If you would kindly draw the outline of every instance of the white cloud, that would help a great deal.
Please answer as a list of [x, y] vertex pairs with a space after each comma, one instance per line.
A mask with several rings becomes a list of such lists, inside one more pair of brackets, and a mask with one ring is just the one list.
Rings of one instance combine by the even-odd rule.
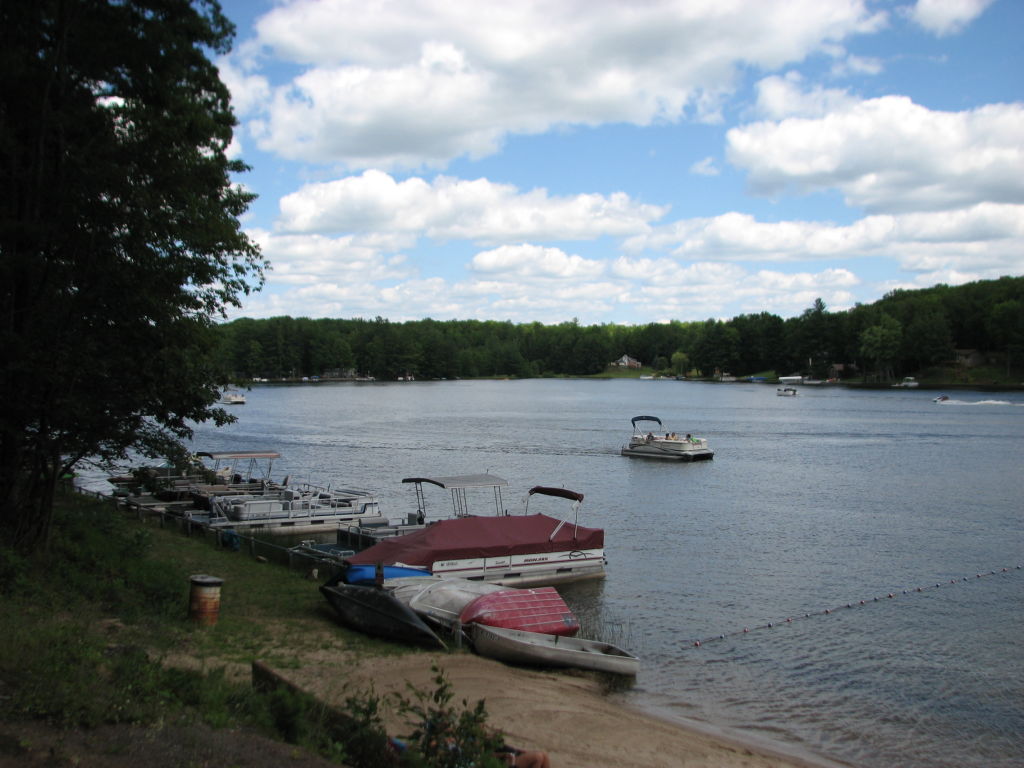
[[992, 0], [919, 0], [916, 4], [906, 12], [910, 19], [926, 30], [940, 37], [960, 32], [976, 18], [991, 4]]
[[567, 197], [550, 197], [545, 190], [537, 189], [522, 193], [512, 185], [492, 183], [486, 179], [464, 180], [440, 176], [429, 182], [419, 177], [398, 181], [382, 171], [367, 171], [359, 176], [309, 185], [281, 199], [280, 230], [295, 232], [357, 232], [380, 231], [430, 237], [439, 240], [459, 238], [491, 243], [531, 240], [592, 239], [605, 235], [621, 236], [643, 232], [667, 211], [665, 207], [635, 203], [625, 194], [602, 195], [584, 194]]
[[693, 164], [690, 168], [690, 173], [697, 175], [708, 176], [716, 176], [720, 174], [719, 170], [716, 166], [713, 157], [709, 156]]
[[678, 221], [626, 241], [625, 248], [632, 252], [650, 250], [669, 253], [675, 258], [691, 261], [758, 262], [791, 263], [801, 261], [885, 257], [893, 259], [909, 272], [930, 271], [940, 268], [957, 269], [979, 275], [976, 279], [1022, 273], [1024, 265], [1024, 205], [983, 203], [957, 211], [869, 216], [845, 226], [805, 221], [759, 222], [750, 215], [733, 212], [714, 217]]
[[261, 230], [254, 230], [247, 233], [260, 247], [263, 255], [271, 261], [273, 268], [267, 277], [276, 285], [310, 285], [342, 283], [349, 287], [370, 284], [378, 281], [408, 279], [415, 273], [405, 262], [404, 257], [395, 253], [394, 243], [382, 243], [378, 239], [350, 236], [331, 238], [320, 235], [280, 235]]
[[230, 91], [232, 107], [236, 115], [243, 116], [258, 110], [266, 104], [271, 94], [270, 84], [266, 77], [259, 75], [248, 75], [240, 60], [225, 56], [218, 58], [217, 63], [220, 78]]
[[604, 272], [603, 262], [585, 259], [577, 255], [569, 255], [557, 248], [548, 248], [527, 244], [504, 246], [477, 254], [472, 258], [471, 269], [476, 272], [490, 274], [500, 274], [512, 278], [549, 277], [575, 279], [583, 279], [597, 277]]
[[262, 149], [313, 163], [341, 163], [351, 168], [442, 166], [455, 156], [481, 157], [497, 151], [507, 134], [536, 134], [560, 125], [596, 125], [615, 121], [644, 125], [657, 121], [677, 121], [688, 115], [704, 121], [718, 121], [721, 98], [733, 90], [743, 68], [775, 69], [832, 47], [853, 34], [874, 31], [885, 23], [885, 14], [869, 12], [864, 0], [765, 0], [755, 3], [672, 0], [600, 3], [484, 0], [470, 4], [433, 0], [365, 4], [356, 0], [301, 0], [277, 7], [258, 21], [258, 40], [243, 44], [238, 67], [248, 70], [259, 60], [254, 51], [305, 68], [299, 76], [270, 88], [256, 76], [232, 75], [232, 86], [247, 113], [254, 102], [262, 102], [262, 113], [250, 126]]
[[845, 91], [836, 89], [827, 89], [817, 86], [809, 90], [802, 90], [803, 78], [799, 73], [790, 72], [783, 76], [770, 76], [759, 81], [756, 85], [757, 98], [755, 108], [758, 115], [771, 120], [779, 120], [793, 116], [810, 117], [821, 117], [833, 112], [849, 109], [856, 105], [857, 100]]
[[873, 57], [863, 57], [852, 55], [848, 55], [842, 60], [835, 63], [831, 69], [831, 74], [835, 77], [845, 77], [855, 75], [878, 75], [882, 73], [884, 68], [881, 60]]
[[763, 83], [764, 109], [778, 114], [807, 112], [824, 109], [822, 100], [831, 102], [827, 112], [817, 117], [789, 117], [776, 121], [763, 121], [731, 129], [727, 135], [729, 161], [747, 170], [752, 188], [760, 194], [774, 195], [790, 189], [806, 193], [836, 188], [842, 192], [848, 204], [874, 212], [957, 209], [981, 202], [1022, 203], [1024, 196], [1024, 104], [993, 104], [962, 112], [935, 112], [897, 95], [846, 104], [837, 94], [825, 98], [809, 93], [810, 108], [794, 96], [788, 82], [770, 78]]

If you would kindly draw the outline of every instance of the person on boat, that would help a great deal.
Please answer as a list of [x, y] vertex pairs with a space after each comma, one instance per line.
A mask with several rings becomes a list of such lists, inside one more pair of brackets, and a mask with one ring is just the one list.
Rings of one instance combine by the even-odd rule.
[[653, 432], [649, 432], [646, 437], [646, 442], [650, 442], [654, 440]]

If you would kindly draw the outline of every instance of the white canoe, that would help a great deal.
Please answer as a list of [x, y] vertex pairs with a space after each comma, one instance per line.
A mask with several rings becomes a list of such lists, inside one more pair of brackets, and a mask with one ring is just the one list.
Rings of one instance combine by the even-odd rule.
[[601, 671], [616, 674], [636, 676], [639, 668], [639, 659], [616, 646], [598, 641], [495, 627], [475, 623], [467, 626], [475, 649], [480, 655], [502, 661], [533, 666], [556, 667], [570, 667]]

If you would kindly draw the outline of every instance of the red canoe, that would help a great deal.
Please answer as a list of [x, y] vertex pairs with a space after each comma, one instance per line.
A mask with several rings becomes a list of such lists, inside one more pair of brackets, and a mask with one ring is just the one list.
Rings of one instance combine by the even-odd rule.
[[579, 629], [578, 621], [568, 606], [553, 587], [540, 587], [528, 589], [506, 589], [482, 595], [467, 605], [460, 614], [460, 620], [463, 624], [476, 623], [511, 629], [565, 636], [575, 635]]

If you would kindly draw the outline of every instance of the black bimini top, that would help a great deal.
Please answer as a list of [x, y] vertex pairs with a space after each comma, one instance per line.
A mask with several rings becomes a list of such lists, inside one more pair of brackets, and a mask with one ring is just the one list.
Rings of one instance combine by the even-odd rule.
[[441, 477], [412, 477], [403, 479], [402, 483], [430, 483], [445, 489], [458, 489], [492, 487], [503, 487], [508, 485], [507, 481], [500, 477], [485, 473], [483, 474], [465, 475]]
[[659, 426], [663, 424], [658, 417], [652, 416], [637, 416], [632, 418], [632, 423], [635, 428], [637, 422], [648, 421], [656, 422]]
[[581, 502], [584, 498], [584, 494], [561, 488], [539, 486], [535, 486], [528, 491], [529, 496], [537, 493], [545, 495], [553, 496]]
[[196, 453], [197, 456], [217, 460], [242, 459], [275, 459], [280, 458], [280, 453], [273, 451], [238, 451], [216, 452], [205, 452], [201, 451]]

